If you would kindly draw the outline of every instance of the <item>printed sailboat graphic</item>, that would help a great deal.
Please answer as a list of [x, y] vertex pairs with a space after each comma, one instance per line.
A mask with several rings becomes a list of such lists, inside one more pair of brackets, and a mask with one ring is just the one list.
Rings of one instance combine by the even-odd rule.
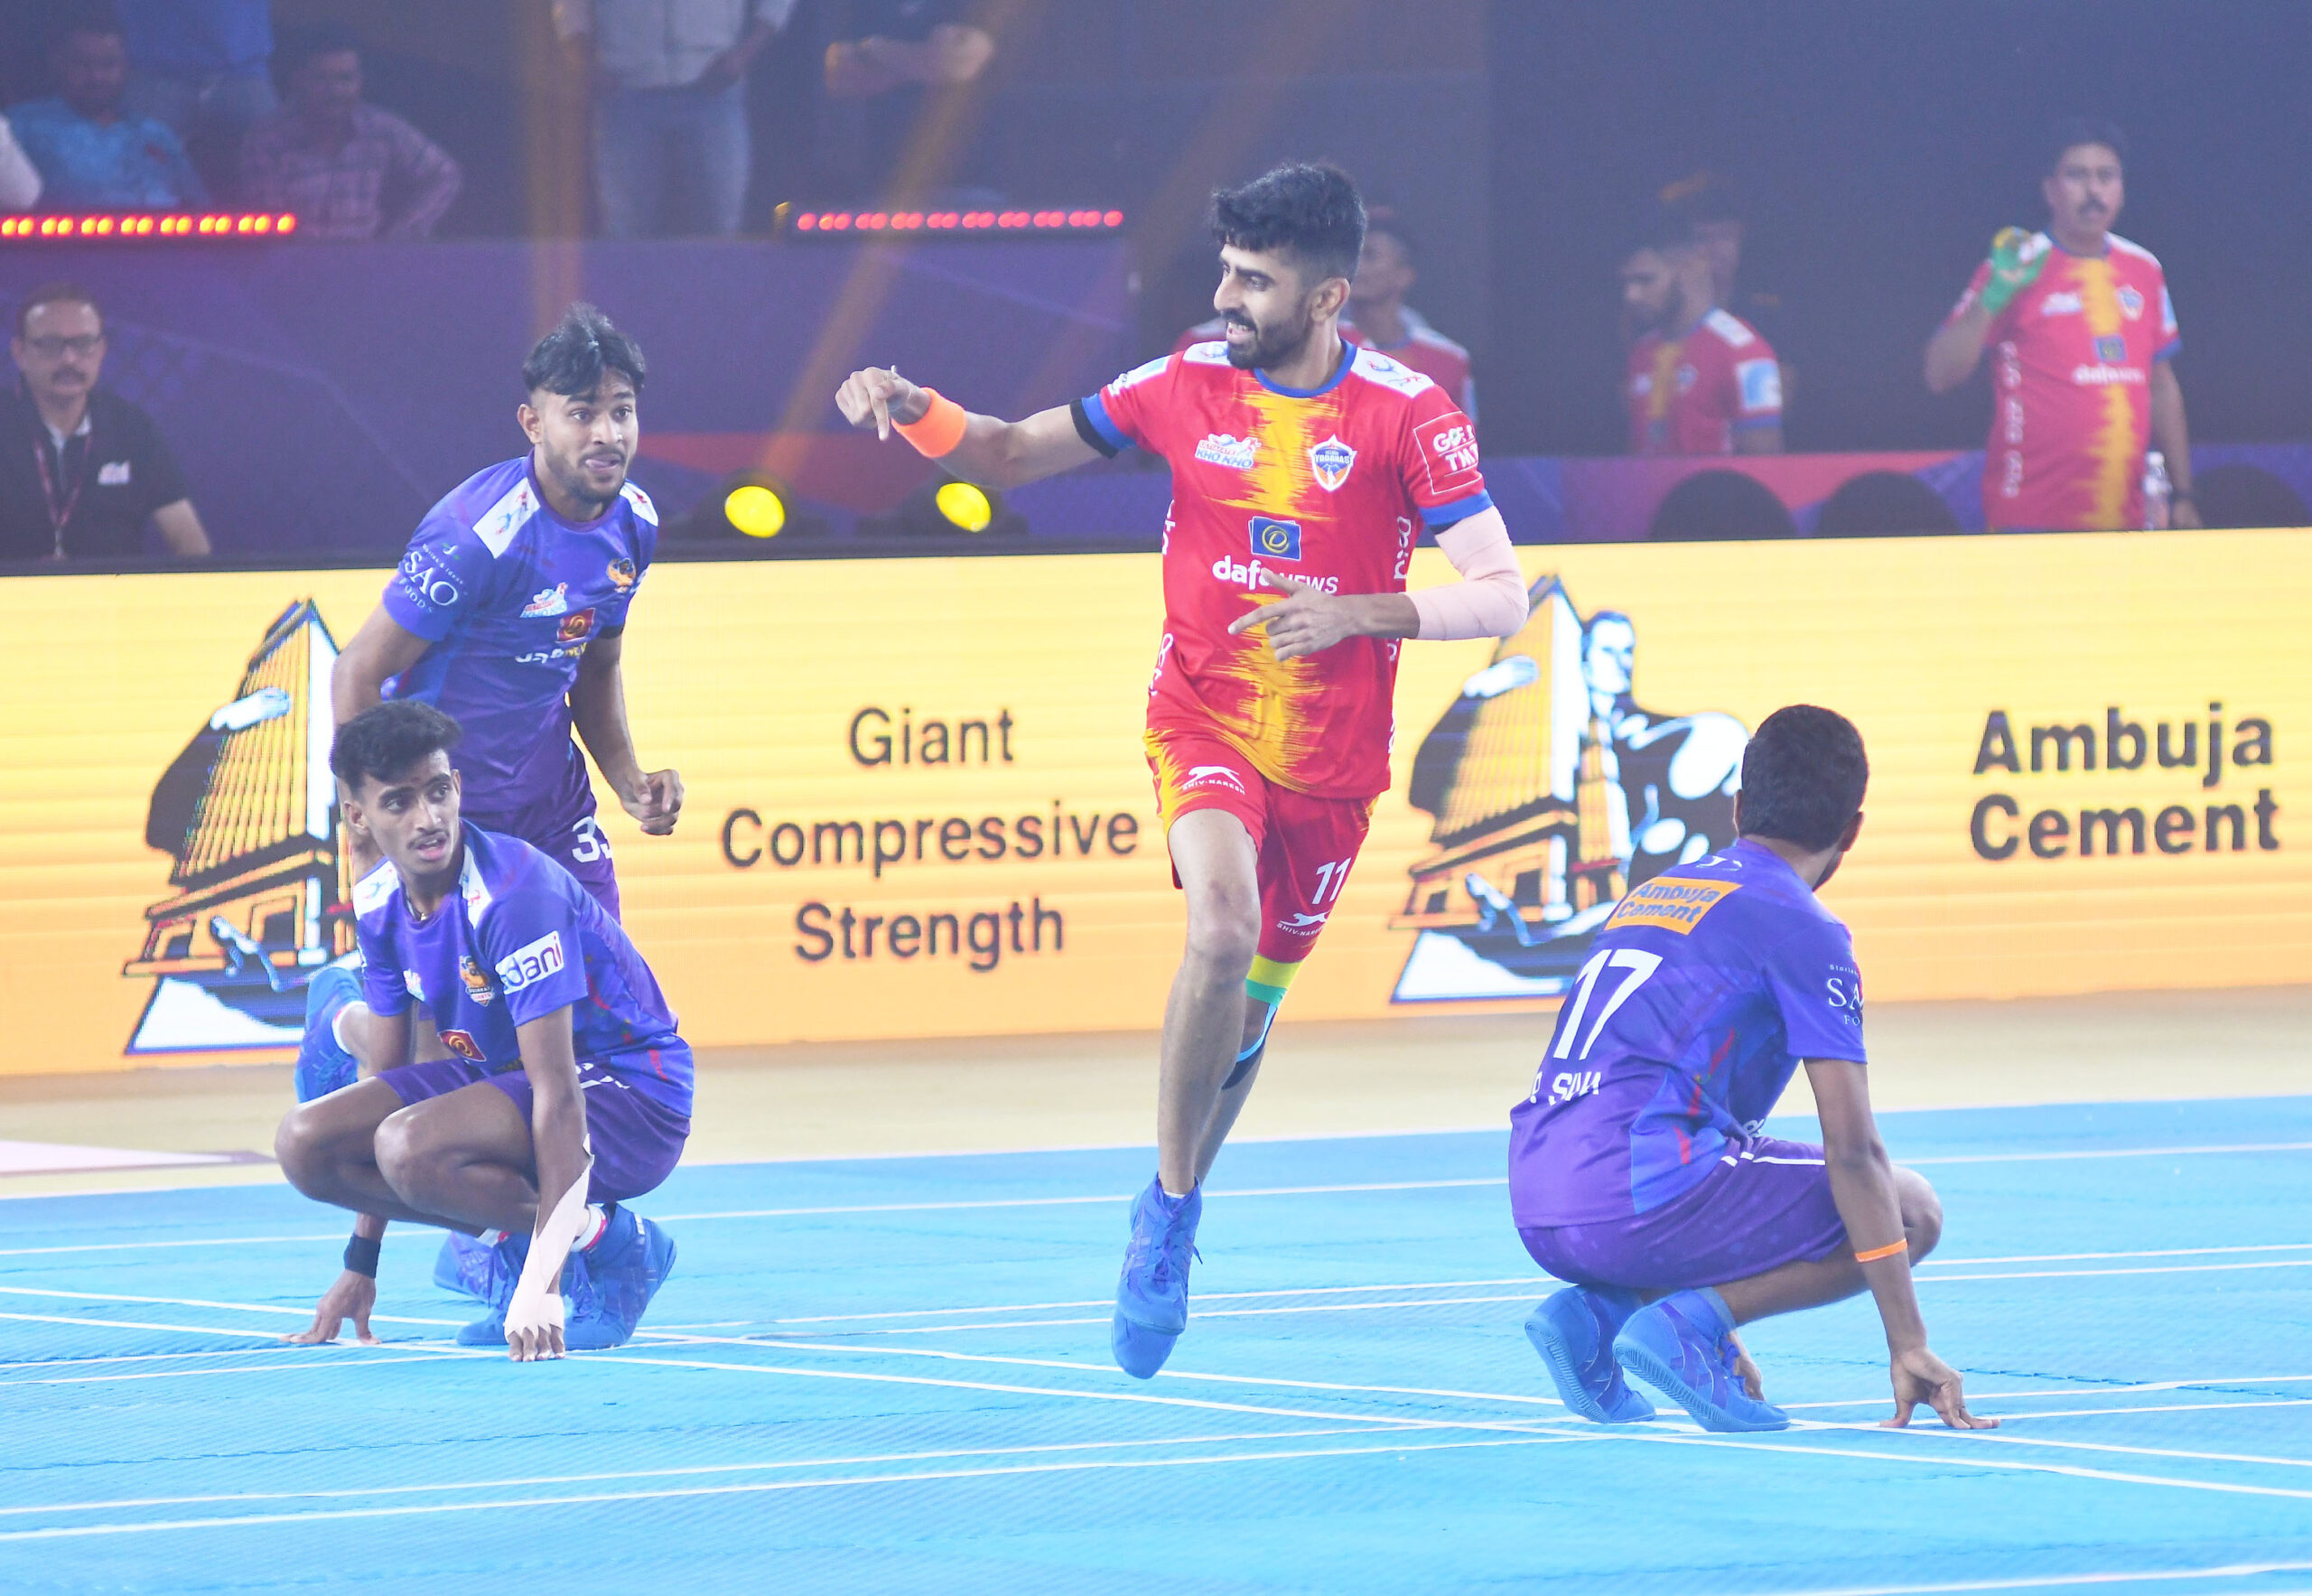
[[273, 622], [251, 657], [234, 698], [215, 711], [156, 784], [148, 815], [146, 844], [172, 856], [172, 895], [148, 907], [143, 949], [123, 967], [125, 976], [154, 979], [154, 989], [126, 1049], [130, 1055], [294, 1046], [300, 1038], [305, 985], [318, 969], [354, 946], [349, 894], [339, 856], [335, 783], [326, 762], [334, 727], [329, 685], [338, 649], [312, 601], [300, 599]]

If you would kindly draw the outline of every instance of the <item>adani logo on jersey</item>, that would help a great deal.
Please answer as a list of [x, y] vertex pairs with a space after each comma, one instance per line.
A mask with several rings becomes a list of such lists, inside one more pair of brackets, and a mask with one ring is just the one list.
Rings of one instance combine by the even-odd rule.
[[1298, 522], [1255, 516], [1249, 522], [1251, 553], [1256, 557], [1297, 562], [1302, 558], [1301, 543], [1302, 528]]

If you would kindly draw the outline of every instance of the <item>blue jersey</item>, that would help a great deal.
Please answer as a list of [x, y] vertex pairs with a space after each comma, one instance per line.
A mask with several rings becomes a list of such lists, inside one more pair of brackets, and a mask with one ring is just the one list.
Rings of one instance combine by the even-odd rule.
[[354, 886], [367, 1004], [378, 1014], [400, 1014], [417, 1001], [428, 1006], [445, 1046], [459, 1057], [498, 1069], [520, 1069], [517, 1026], [570, 1007], [576, 1059], [595, 1061], [643, 1095], [685, 1116], [691, 1112], [691, 1057], [654, 976], [621, 928], [565, 869], [526, 842], [466, 824], [461, 826], [464, 854], [458, 887], [429, 918], [420, 919], [408, 906], [398, 873], [388, 861]]
[[1550, 1227], [1626, 1219], [1682, 1197], [1755, 1136], [1803, 1059], [1864, 1059], [1861, 988], [1848, 931], [1780, 856], [1754, 842], [1739, 841], [1724, 852], [1666, 872], [1633, 889], [1604, 924], [1562, 1011], [1530, 1097], [1513, 1108], [1510, 1175], [1513, 1211], [1519, 1226]]
[[631, 599], [655, 552], [658, 517], [648, 495], [629, 482], [611, 509], [590, 524], [573, 526], [556, 516], [543, 499], [525, 456], [480, 471], [442, 499], [422, 521], [383, 597], [384, 608], [396, 624], [433, 644], [416, 663], [387, 685], [386, 697], [423, 699], [457, 719], [467, 735], [457, 757], [467, 812], [501, 824], [542, 804], [571, 817], [592, 813], [592, 790], [583, 757], [572, 740], [568, 695], [590, 641], [623, 627]]

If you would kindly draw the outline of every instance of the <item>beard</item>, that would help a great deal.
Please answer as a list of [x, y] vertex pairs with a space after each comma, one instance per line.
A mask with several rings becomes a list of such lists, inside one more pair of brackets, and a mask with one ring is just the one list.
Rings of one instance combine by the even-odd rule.
[[1229, 325], [1247, 328], [1254, 333], [1252, 341], [1241, 348], [1232, 341], [1226, 345], [1229, 363], [1237, 369], [1270, 369], [1291, 359], [1304, 350], [1314, 330], [1313, 319], [1304, 319], [1297, 328], [1261, 328], [1248, 318], [1226, 313], [1223, 319]]

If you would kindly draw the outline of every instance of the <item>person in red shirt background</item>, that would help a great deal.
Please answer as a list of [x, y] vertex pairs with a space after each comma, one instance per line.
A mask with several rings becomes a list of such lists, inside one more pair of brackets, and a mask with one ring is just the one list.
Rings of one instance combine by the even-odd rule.
[[1696, 242], [1690, 219], [1675, 210], [1659, 210], [1649, 215], [1623, 257], [1619, 273], [1626, 322], [1632, 334], [1624, 392], [1630, 422], [1630, 452], [1637, 454], [1678, 455], [1781, 453], [1782, 447], [1782, 377], [1774, 350], [1753, 327], [1716, 304], [1710, 264]]
[[2046, 230], [2029, 236], [2005, 229], [1925, 351], [1925, 380], [1932, 392], [1946, 393], [1972, 376], [1987, 345], [1994, 345], [1995, 406], [1982, 481], [1987, 525], [1999, 529], [2134, 529], [2149, 525], [2143, 486], [2148, 446], [2160, 449], [2171, 483], [2168, 525], [2196, 528], [2186, 407], [2172, 362], [2181, 342], [2161, 264], [2149, 251], [2109, 231], [2124, 203], [2123, 135], [2109, 123], [2078, 119], [2057, 126], [2041, 190], [2051, 217]]

